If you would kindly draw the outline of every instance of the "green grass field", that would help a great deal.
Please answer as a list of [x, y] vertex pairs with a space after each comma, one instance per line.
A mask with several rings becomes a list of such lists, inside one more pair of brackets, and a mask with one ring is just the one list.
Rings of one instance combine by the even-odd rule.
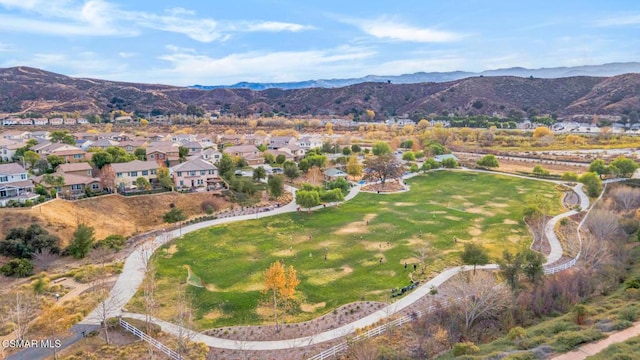
[[[514, 250], [520, 246], [529, 246], [531, 238], [522, 220], [522, 209], [525, 196], [532, 194], [554, 198], [555, 212], [561, 211], [560, 195], [553, 184], [498, 175], [441, 171], [420, 176], [409, 180], [411, 191], [397, 194], [362, 194], [337, 208], [329, 208], [310, 213], [301, 212], [213, 227], [189, 234], [155, 253], [153, 260], [156, 264], [158, 283], [158, 303], [166, 305], [160, 309], [160, 318], [170, 318], [172, 309], [170, 305], [179, 283], [185, 283], [187, 276], [186, 264], [206, 284], [205, 288], [187, 287], [196, 308], [196, 324], [201, 329], [232, 325], [257, 324], [271, 321], [265, 306], [266, 295], [262, 294], [263, 272], [275, 261], [282, 260], [296, 269], [301, 283], [297, 290], [300, 306], [292, 310], [287, 321], [304, 320], [318, 316], [347, 303], [360, 300], [389, 301], [390, 289], [408, 285], [413, 263], [419, 263], [417, 249], [429, 244], [433, 254], [427, 261], [426, 277], [431, 277], [443, 269], [460, 263], [459, 254], [465, 242], [474, 241], [484, 244], [493, 258], [499, 257], [504, 249]], [[141, 311], [141, 293], [127, 306], [130, 310]]]

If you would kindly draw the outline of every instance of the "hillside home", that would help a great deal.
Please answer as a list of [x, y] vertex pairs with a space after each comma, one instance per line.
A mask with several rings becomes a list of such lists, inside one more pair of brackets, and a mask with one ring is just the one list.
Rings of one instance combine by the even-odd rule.
[[93, 177], [93, 170], [90, 164], [86, 162], [81, 162], [79, 163], [71, 163], [58, 165], [55, 170], [56, 173], [69, 174], [80, 176]]
[[49, 124], [52, 125], [63, 125], [64, 123], [64, 119], [62, 118], [53, 118], [49, 119]]
[[269, 140], [268, 149], [277, 150], [283, 147], [289, 146], [292, 145], [297, 145], [297, 139], [294, 137], [290, 137], [274, 136], [276, 137], [271, 137]]
[[223, 154], [216, 149], [214, 148], [210, 148], [205, 150], [204, 150], [199, 154], [201, 158], [213, 164], [215, 164], [219, 162]]
[[244, 143], [245, 136], [244, 135], [232, 134], [223, 134], [218, 136], [218, 143], [221, 144], [231, 144], [232, 146], [236, 146], [240, 145]]
[[64, 118], [63, 120], [63, 124], [66, 125], [76, 125], [77, 121], [75, 118]]
[[24, 144], [20, 142], [11, 140], [4, 139], [0, 139], [0, 160], [3, 162], [10, 162], [17, 148], [24, 146]]
[[160, 143], [152, 143], [147, 146], [146, 150], [146, 154], [147, 160], [157, 162], [158, 164], [170, 167], [179, 163], [179, 145], [166, 142]]
[[308, 150], [318, 148], [322, 148], [323, 143], [321, 137], [309, 136], [304, 136], [306, 137], [302, 137], [298, 142], [298, 145], [302, 148], [306, 150]]
[[144, 148], [147, 144], [145, 140], [129, 140], [121, 142], [120, 142], [117, 146], [124, 149], [127, 153], [134, 153], [137, 148]]
[[215, 178], [218, 178], [217, 167], [205, 160], [200, 158], [196, 158], [169, 168], [174, 182], [178, 188], [189, 188], [194, 189], [207, 187], [207, 183], [212, 183]]
[[142, 177], [146, 179], [152, 186], [157, 182], [157, 171], [160, 166], [157, 162], [152, 160], [146, 161], [135, 160], [127, 163], [113, 163], [105, 166], [102, 170], [103, 177], [106, 183], [102, 185], [108, 188], [112, 187], [124, 190], [136, 188], [136, 182], [137, 178]]
[[31, 132], [25, 131], [21, 131], [13, 130], [11, 131], [6, 131], [1, 134], [3, 139], [18, 141], [22, 142], [27, 140], [31, 138]]
[[22, 203], [28, 200], [33, 200], [39, 197], [38, 195], [32, 192], [34, 187], [32, 181], [28, 179], [28, 174], [24, 167], [17, 163], [9, 163], [7, 164], [0, 164], [0, 206], [6, 206], [8, 202], [12, 200], [21, 202]]
[[88, 192], [102, 192], [102, 185], [100, 179], [82, 175], [58, 172], [52, 175], [55, 176], [62, 176], [64, 185], [58, 186], [54, 186], [44, 181], [45, 177], [41, 176], [34, 178], [34, 182], [44, 187], [48, 190], [50, 190], [55, 187], [57, 194], [62, 197], [68, 199], [76, 199], [83, 196]]
[[257, 165], [265, 163], [262, 154], [256, 146], [252, 145], [240, 145], [238, 146], [231, 146], [223, 149], [223, 153], [229, 154], [233, 157], [240, 157], [245, 159], [249, 165]]

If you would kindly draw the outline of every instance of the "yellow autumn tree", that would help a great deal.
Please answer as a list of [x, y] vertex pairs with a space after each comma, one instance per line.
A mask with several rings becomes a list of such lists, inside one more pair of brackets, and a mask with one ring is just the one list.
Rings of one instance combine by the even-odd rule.
[[370, 119], [374, 119], [375, 117], [375, 111], [371, 110], [372, 109], [369, 109], [365, 110], [365, 112], [366, 116]]
[[346, 173], [354, 178], [360, 177], [362, 174], [362, 165], [359, 164], [357, 156], [353, 155], [351, 156], [350, 156], [348, 161], [346, 165]]
[[533, 138], [536, 139], [541, 138], [545, 136], [549, 136], [554, 134], [552, 132], [548, 127], [540, 126], [535, 129], [533, 133]]
[[325, 126], [326, 131], [329, 136], [333, 135], [333, 124], [331, 122], [327, 122]]
[[269, 269], [265, 273], [265, 278], [264, 283], [265, 289], [264, 291], [272, 296], [273, 303], [274, 317], [276, 325], [276, 331], [280, 330], [278, 318], [278, 306], [280, 302], [290, 300], [294, 298], [296, 288], [300, 282], [297, 277], [297, 274], [292, 265], [286, 271], [282, 262], [276, 261], [270, 265]]

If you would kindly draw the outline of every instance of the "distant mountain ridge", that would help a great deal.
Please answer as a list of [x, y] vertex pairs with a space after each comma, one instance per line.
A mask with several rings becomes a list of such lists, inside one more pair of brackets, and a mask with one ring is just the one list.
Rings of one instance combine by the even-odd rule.
[[629, 73], [640, 73], [640, 62], [627, 62], [623, 63], [610, 63], [599, 65], [590, 65], [570, 67], [562, 67], [531, 69], [516, 67], [475, 72], [458, 71], [446, 72], [420, 72], [409, 74], [384, 76], [378, 75], [369, 75], [361, 78], [309, 80], [296, 82], [264, 83], [242, 82], [230, 85], [194, 85], [190, 87], [202, 90], [209, 90], [222, 88], [233, 89], [249, 89], [253, 90], [280, 89], [327, 88], [337, 88], [367, 82], [390, 82], [396, 84], [410, 84], [428, 82], [448, 82], [476, 76], [509, 76], [547, 78], [559, 78], [579, 76], [609, 77]]
[[318, 87], [286, 90], [273, 88], [262, 90], [220, 88], [207, 90], [156, 84], [144, 84], [71, 77], [39, 69], [22, 66], [0, 69], [0, 113], [13, 114], [29, 112], [46, 114], [77, 111], [83, 114], [107, 114], [115, 109], [144, 115], [186, 113], [189, 106], [195, 106], [212, 113], [231, 114], [242, 117], [258, 114], [269, 116], [280, 114], [295, 116], [322, 116], [370, 119], [366, 114], [371, 110], [375, 113], [375, 120], [383, 120], [390, 116], [407, 115], [414, 119], [445, 114], [504, 116], [518, 118], [540, 114], [555, 114], [559, 116], [584, 115], [627, 115], [634, 112], [634, 119], [640, 111], [640, 72], [607, 77], [577, 76], [555, 78], [504, 76], [476, 76], [445, 82], [425, 82], [404, 84], [381, 82], [368, 82], [334, 88]]

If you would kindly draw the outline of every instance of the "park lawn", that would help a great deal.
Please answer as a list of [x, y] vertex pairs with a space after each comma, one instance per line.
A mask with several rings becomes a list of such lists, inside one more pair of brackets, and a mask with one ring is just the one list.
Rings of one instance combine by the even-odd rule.
[[[202, 329], [232, 325], [271, 323], [271, 318], [266, 295], [262, 293], [263, 274], [272, 262], [283, 260], [286, 266], [293, 265], [301, 281], [296, 297], [300, 304], [326, 304], [306, 314], [294, 306], [287, 318], [288, 322], [305, 320], [319, 316], [347, 303], [360, 300], [375, 301], [390, 301], [389, 290], [409, 284], [414, 262], [419, 263], [418, 248], [428, 246], [432, 255], [427, 259], [426, 274], [421, 276], [420, 265], [413, 279], [432, 277], [447, 267], [460, 264], [459, 255], [464, 243], [472, 241], [480, 243], [488, 249], [492, 259], [499, 257], [504, 249], [514, 250], [530, 244], [531, 238], [522, 220], [522, 209], [527, 193], [556, 198], [553, 214], [561, 211], [560, 194], [552, 183], [482, 173], [439, 171], [408, 179], [411, 191], [397, 194], [362, 194], [336, 208], [326, 208], [311, 213], [301, 212], [217, 226], [191, 233], [157, 251], [153, 256], [158, 278], [157, 303], [162, 304], [159, 313], [160, 318], [170, 319], [173, 309], [171, 305], [181, 283], [185, 283], [187, 274], [186, 264], [207, 286], [203, 288], [189, 286], [188, 291], [193, 299], [197, 328]], [[127, 308], [141, 312], [142, 295], [139, 291]]]

